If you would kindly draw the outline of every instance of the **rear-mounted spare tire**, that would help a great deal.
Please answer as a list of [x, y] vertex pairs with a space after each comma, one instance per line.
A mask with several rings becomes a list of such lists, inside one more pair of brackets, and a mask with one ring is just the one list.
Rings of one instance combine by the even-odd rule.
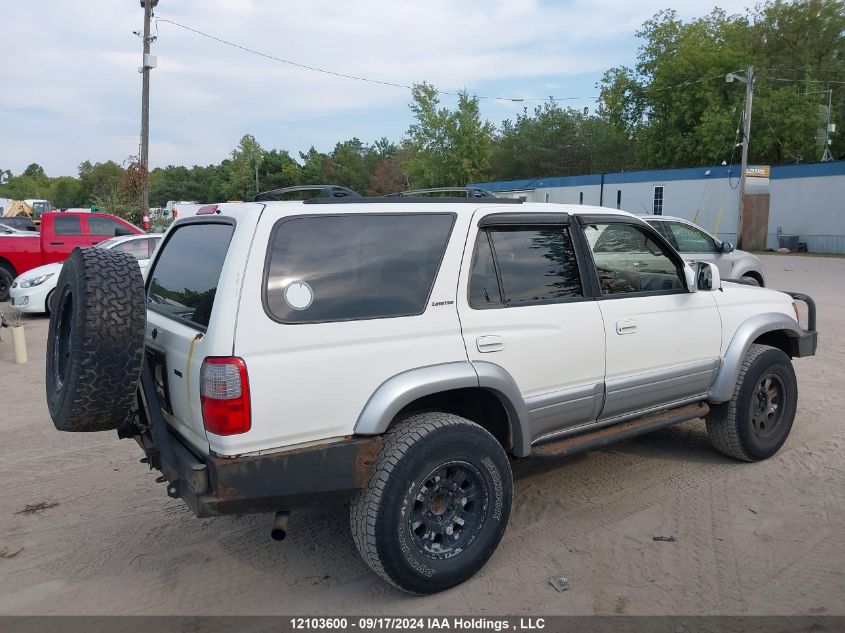
[[143, 355], [146, 320], [144, 284], [137, 261], [130, 254], [94, 248], [76, 248], [62, 267], [54, 294], [49, 325], [46, 358], [46, 395], [49, 411], [56, 428], [61, 431], [82, 432], [114, 430], [130, 419], [136, 395]]

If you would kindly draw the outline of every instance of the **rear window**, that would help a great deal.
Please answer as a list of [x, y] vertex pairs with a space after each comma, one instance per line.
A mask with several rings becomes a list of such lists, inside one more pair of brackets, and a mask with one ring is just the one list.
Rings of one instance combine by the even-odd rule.
[[186, 224], [175, 229], [168, 239], [149, 276], [147, 299], [148, 307], [154, 311], [203, 329], [208, 325], [220, 276], [234, 229], [233, 225], [217, 223]]
[[340, 216], [313, 216], [284, 220], [278, 223], [271, 238], [265, 285], [265, 307], [272, 318], [287, 323], [308, 323], [418, 315], [424, 312], [455, 219], [453, 214], [357, 214]]

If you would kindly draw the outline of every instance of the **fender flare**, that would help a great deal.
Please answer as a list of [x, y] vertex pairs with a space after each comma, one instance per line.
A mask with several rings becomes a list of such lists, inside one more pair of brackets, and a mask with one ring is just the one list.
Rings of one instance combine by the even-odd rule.
[[512, 376], [500, 366], [487, 362], [456, 361], [412, 369], [393, 376], [384, 381], [370, 397], [359, 415], [354, 427], [354, 433], [358, 435], [375, 435], [384, 433], [394, 418], [405, 406], [422, 397], [450, 390], [465, 388], [483, 388], [495, 395], [507, 412], [514, 456], [523, 457], [530, 453], [529, 419], [526, 405]]
[[742, 323], [734, 334], [722, 358], [719, 372], [708, 394], [707, 401], [712, 404], [719, 404], [729, 401], [733, 395], [742, 363], [748, 351], [754, 340], [763, 334], [775, 331], [783, 331], [790, 337], [799, 337], [803, 332], [797, 322], [786, 315], [781, 313], [764, 313], [753, 317]]

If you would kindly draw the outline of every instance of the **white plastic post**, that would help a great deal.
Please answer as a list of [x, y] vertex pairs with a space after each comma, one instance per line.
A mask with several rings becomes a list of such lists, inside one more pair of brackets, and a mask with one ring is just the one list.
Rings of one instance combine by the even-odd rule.
[[26, 343], [23, 325], [9, 327], [12, 333], [13, 346], [15, 357], [15, 362], [18, 364], [26, 364], [28, 360], [26, 348]]

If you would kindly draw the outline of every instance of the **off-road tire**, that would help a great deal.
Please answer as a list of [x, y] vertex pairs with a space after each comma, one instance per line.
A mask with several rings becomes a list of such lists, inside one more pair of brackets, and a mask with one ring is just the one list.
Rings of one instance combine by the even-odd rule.
[[[706, 419], [706, 427], [710, 441], [719, 452], [742, 461], [758, 461], [773, 456], [786, 441], [792, 426], [797, 406], [797, 383], [790, 357], [777, 348], [753, 343], [742, 364], [731, 400], [712, 408]], [[755, 430], [752, 413], [752, 405], [762, 381], [769, 375], [775, 376], [783, 389], [780, 416], [768, 437], [761, 437], [760, 432]]]
[[[377, 575], [395, 587], [412, 594], [431, 594], [459, 584], [474, 575], [487, 561], [498, 545], [506, 529], [512, 503], [512, 476], [507, 456], [498, 441], [486, 430], [467, 419], [441, 412], [419, 413], [398, 423], [386, 432], [369, 485], [353, 499], [350, 509], [350, 520], [353, 539], [362, 558]], [[483, 506], [471, 506], [475, 513], [484, 512], [475, 521], [467, 510], [466, 529], [458, 528], [459, 538], [473, 538], [446, 559], [437, 558], [445, 554], [422, 551], [418, 544], [424, 540], [412, 526], [411, 520], [421, 511], [434, 509], [418, 505], [422, 487], [435, 480], [432, 474], [449, 465], [453, 470], [453, 477], [459, 487], [464, 485], [461, 474], [454, 476], [454, 468], [465, 469], [473, 483], [466, 488]], [[433, 492], [452, 485], [448, 473], [429, 488]], [[471, 504], [464, 497], [461, 512]], [[446, 513], [441, 519], [451, 520]], [[446, 546], [456, 547], [451, 540]]]
[[46, 394], [49, 411], [57, 430], [81, 432], [115, 430], [130, 418], [136, 394], [143, 354], [146, 318], [143, 281], [137, 261], [130, 254], [94, 248], [76, 248], [63, 266], [55, 290], [49, 324], [46, 359]]
[[0, 302], [4, 302], [9, 300], [11, 286], [14, 280], [12, 274], [4, 267], [0, 264]]

